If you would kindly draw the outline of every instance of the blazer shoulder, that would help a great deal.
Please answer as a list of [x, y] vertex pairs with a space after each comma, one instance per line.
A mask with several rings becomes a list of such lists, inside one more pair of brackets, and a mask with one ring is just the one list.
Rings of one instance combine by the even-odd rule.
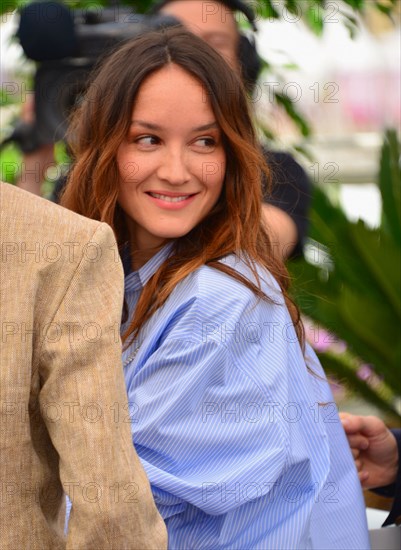
[[4, 237], [8, 234], [18, 238], [30, 238], [40, 240], [54, 241], [67, 240], [88, 241], [101, 224], [101, 222], [88, 219], [48, 200], [18, 188], [11, 184], [0, 182], [0, 214], [1, 232]]

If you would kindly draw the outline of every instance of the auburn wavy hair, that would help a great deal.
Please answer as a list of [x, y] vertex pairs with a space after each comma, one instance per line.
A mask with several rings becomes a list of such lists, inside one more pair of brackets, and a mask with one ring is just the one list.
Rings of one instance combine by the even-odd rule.
[[[125, 214], [118, 204], [119, 174], [116, 159], [117, 150], [129, 131], [132, 110], [141, 85], [148, 76], [171, 63], [178, 65], [201, 83], [221, 130], [226, 157], [226, 172], [221, 195], [216, 205], [202, 221], [186, 235], [175, 240], [172, 254], [159, 268], [143, 289], [134, 315], [123, 337], [124, 342], [130, 342], [153, 313], [164, 304], [176, 285], [200, 266], [207, 265], [228, 274], [248, 287], [261, 299], [268, 299], [261, 290], [256, 264], [262, 265], [274, 275], [282, 290], [302, 348], [304, 344], [303, 329], [298, 310], [287, 294], [289, 282], [288, 274], [282, 261], [274, 255], [267, 231], [261, 221], [262, 177], [270, 175], [256, 138], [246, 94], [240, 79], [221, 57], [204, 41], [180, 27], [175, 27], [145, 34], [124, 44], [104, 62], [93, 79], [85, 96], [73, 116], [69, 134], [69, 144], [73, 154], [74, 162], [61, 202], [63, 206], [87, 217], [108, 223], [114, 230], [120, 249], [126, 245], [129, 237], [125, 221]], [[253, 282], [218, 260], [229, 254], [241, 254], [254, 276]]]

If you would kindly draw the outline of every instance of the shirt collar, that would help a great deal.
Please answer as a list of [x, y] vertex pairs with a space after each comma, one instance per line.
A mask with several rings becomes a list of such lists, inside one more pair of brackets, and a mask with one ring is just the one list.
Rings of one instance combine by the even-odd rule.
[[143, 288], [152, 276], [167, 258], [170, 254], [175, 241], [172, 241], [163, 246], [151, 259], [138, 270], [130, 272], [129, 263], [129, 253], [126, 249], [123, 254], [123, 259], [125, 274], [125, 292], [127, 293], [139, 290]]

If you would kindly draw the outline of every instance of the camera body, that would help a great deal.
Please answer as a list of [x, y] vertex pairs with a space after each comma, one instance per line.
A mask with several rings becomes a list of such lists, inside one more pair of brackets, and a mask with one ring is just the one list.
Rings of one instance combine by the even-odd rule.
[[35, 113], [35, 123], [23, 132], [17, 141], [24, 152], [31, 152], [43, 145], [64, 139], [68, 125], [68, 118], [72, 108], [86, 90], [92, 70], [103, 58], [123, 42], [148, 31], [179, 24], [174, 18], [159, 15], [148, 16], [135, 13], [130, 9], [117, 6], [94, 11], [70, 10], [63, 4], [51, 1], [28, 4], [21, 12], [20, 24], [17, 35], [26, 55], [39, 63], [34, 79]]

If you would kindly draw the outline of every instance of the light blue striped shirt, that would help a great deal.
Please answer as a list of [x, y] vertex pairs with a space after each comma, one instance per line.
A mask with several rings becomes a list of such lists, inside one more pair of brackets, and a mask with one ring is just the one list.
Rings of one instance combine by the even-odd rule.
[[[156, 503], [167, 524], [170, 549], [348, 549], [368, 549], [369, 545], [363, 497], [352, 457], [340, 423], [330, 390], [318, 361], [312, 350], [307, 346], [307, 362], [315, 374], [309, 373], [282, 295], [276, 282], [269, 273], [261, 269], [262, 288], [272, 301], [260, 300], [246, 287], [231, 277], [204, 265], [178, 284], [166, 302], [143, 327], [136, 341], [124, 352], [125, 374], [135, 447], [149, 478]], [[170, 252], [170, 243], [138, 271], [127, 274], [125, 288], [128, 310], [132, 314], [143, 287]], [[253, 281], [246, 264], [234, 255], [222, 260]]]

